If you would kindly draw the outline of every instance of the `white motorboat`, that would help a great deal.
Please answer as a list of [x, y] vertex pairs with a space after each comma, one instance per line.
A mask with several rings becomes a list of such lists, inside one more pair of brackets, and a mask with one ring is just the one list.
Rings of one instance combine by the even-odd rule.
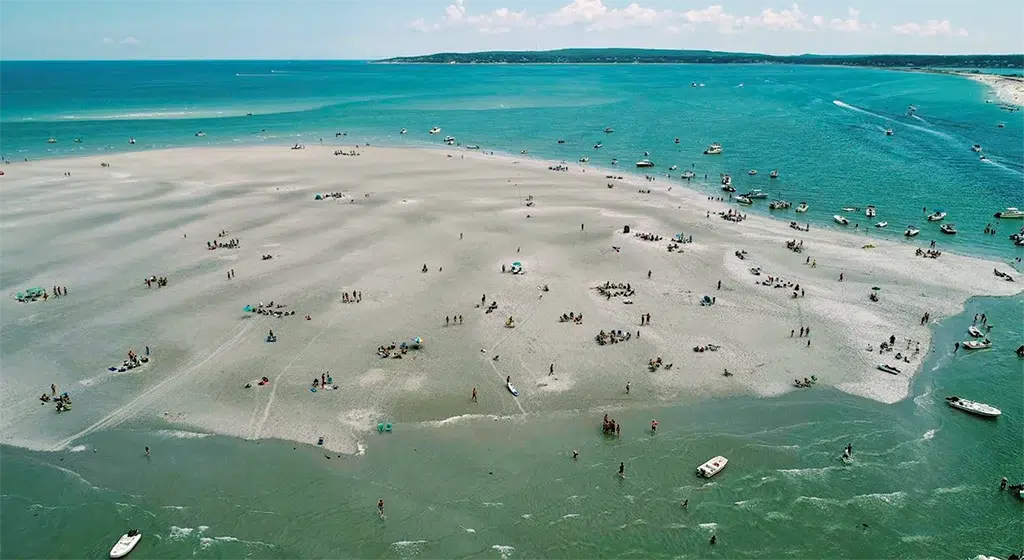
[[751, 205], [753, 201], [749, 198], [745, 196], [739, 196], [735, 199], [738, 204], [745, 205]]
[[610, 127], [606, 127], [603, 132], [606, 133], [612, 133], [615, 131]]
[[137, 545], [142, 537], [142, 535], [138, 530], [132, 529], [122, 536], [112, 548], [109, 555], [110, 559], [119, 559], [128, 555]]
[[783, 200], [777, 200], [771, 202], [768, 207], [771, 210], [777, 210], [788, 209], [791, 207], [791, 203], [787, 201]]
[[636, 162], [636, 167], [641, 168], [650, 168], [655, 166], [655, 164], [649, 160], [645, 159]]
[[779, 174], [780, 173], [776, 170], [772, 170], [770, 173], [769, 177], [772, 179], [778, 178]]
[[842, 211], [847, 212], [859, 212], [859, 207], [846, 206], [842, 207]]
[[940, 226], [940, 231], [945, 234], [954, 235], [958, 232], [957, 231], [954, 224], [944, 224]]
[[587, 157], [582, 157], [577, 161], [580, 163], [585, 163], [589, 162], [589, 158]]
[[432, 127], [429, 131], [429, 134], [436, 134], [441, 132], [443, 130], [439, 127], [435, 126], [436, 127]]
[[927, 220], [931, 222], [935, 222], [943, 220], [947, 215], [947, 213], [943, 211], [937, 211], [927, 216]]
[[405, 134], [407, 133], [407, 129], [406, 128], [402, 128], [400, 131], [400, 134]]
[[743, 195], [751, 199], [767, 199], [768, 195], [759, 189], [754, 189]]
[[908, 226], [904, 234], [907, 237], [912, 237], [916, 236], [920, 233], [919, 229], [913, 226]]
[[876, 215], [876, 208], [872, 205], [870, 205], [866, 207], [865, 213], [866, 217], [871, 218], [875, 217]]
[[982, 151], [982, 147], [980, 144], [976, 144], [972, 146], [972, 151], [976, 152], [980, 152]]
[[731, 186], [731, 184], [726, 183], [721, 186], [723, 191], [732, 193], [737, 192], [735, 188]]
[[895, 375], [898, 375], [902, 372], [898, 368], [885, 364], [879, 364], [877, 367], [878, 370]]
[[845, 217], [841, 215], [834, 215], [834, 221], [839, 224], [845, 226], [849, 224], [849, 220]]
[[614, 157], [611, 161], [612, 166], [613, 165], [617, 165], [618, 164], [618, 160], [615, 158]]
[[599, 149], [603, 147], [603, 143], [599, 142], [594, 145], [594, 149]]
[[522, 155], [526, 155], [528, 154], [528, 150], [527, 150], [523, 149], [525, 150], [521, 150], [520, 154]]
[[46, 142], [46, 143], [50, 144], [54, 144], [58, 142], [57, 141], [55, 137], [49, 137]]
[[206, 135], [206, 133], [204, 131], [200, 130], [201, 131], [197, 131], [195, 134], [196, 137], [205, 137]]
[[455, 141], [455, 137], [448, 135], [442, 140], [447, 143], [449, 142], [453, 142]]
[[1000, 219], [1024, 219], [1024, 212], [1014, 207], [1009, 207], [1004, 210], [1000, 212], [996, 212], [994, 215], [995, 218]]
[[728, 463], [728, 459], [723, 456], [716, 456], [697, 467], [696, 471], [697, 475], [706, 478], [711, 478], [723, 470]]
[[756, 169], [752, 169], [748, 171], [748, 175], [753, 176], [757, 175], [757, 171]]
[[563, 139], [558, 139], [557, 142], [557, 144], [565, 144], [565, 140]]
[[686, 179], [691, 179], [695, 177], [696, 175], [692, 170], [688, 170], [684, 172], [683, 172], [681, 176], [681, 178]]
[[894, 135], [894, 133], [892, 129], [890, 128], [885, 130], [885, 134], [888, 136], [890, 136]]
[[806, 202], [802, 202], [796, 207], [795, 211], [799, 213], [803, 213], [808, 211], [809, 207]]
[[669, 171], [674, 171], [678, 169], [678, 167], [677, 165], [673, 165], [669, 167]]
[[721, 178], [721, 184], [724, 185], [731, 185], [731, 176], [727, 174], [723, 174]]
[[516, 397], [520, 396], [519, 395], [518, 391], [514, 385], [509, 381], [507, 383], [507, 388], [512, 395]]
[[888, 226], [888, 222], [886, 221], [879, 221], [881, 222], [877, 222], [875, 225], [876, 228], [884, 228]]
[[968, 334], [976, 338], [984, 338], [984, 335], [975, 325], [970, 325], [967, 330]]
[[980, 341], [976, 340], [965, 341], [961, 343], [961, 347], [968, 349], [974, 350], [983, 349], [987, 349], [991, 347], [991, 342], [986, 338]]
[[703, 153], [706, 155], [717, 155], [721, 154], [723, 150], [722, 146], [718, 143], [711, 143], [708, 147]]
[[129, 139], [129, 144], [133, 145], [136, 144], [136, 141], [134, 137], [133, 137]]
[[956, 408], [974, 414], [985, 417], [989, 417], [993, 418], [1001, 415], [1001, 411], [990, 405], [960, 398], [956, 396], [945, 397], [951, 407]]

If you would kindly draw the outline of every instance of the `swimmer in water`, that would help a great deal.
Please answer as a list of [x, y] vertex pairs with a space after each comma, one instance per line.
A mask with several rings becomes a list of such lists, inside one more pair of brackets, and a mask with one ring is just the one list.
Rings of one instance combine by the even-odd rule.
[[147, 445], [145, 448], [145, 456], [149, 457], [150, 455], [150, 449]]
[[573, 449], [572, 454], [574, 460], [578, 460], [579, 454], [578, 450]]
[[382, 518], [384, 517], [384, 502], [381, 498], [378, 502], [377, 507], [379, 516]]
[[620, 462], [620, 465], [618, 470], [618, 474], [621, 478], [625, 479], [624, 469], [624, 462]]

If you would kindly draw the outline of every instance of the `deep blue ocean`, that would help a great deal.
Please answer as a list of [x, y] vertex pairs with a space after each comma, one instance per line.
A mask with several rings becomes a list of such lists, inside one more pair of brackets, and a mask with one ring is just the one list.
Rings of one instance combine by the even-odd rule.
[[[659, 436], [614, 443], [594, 440], [592, 417], [399, 429], [364, 457], [326, 460], [317, 449], [284, 442], [254, 442], [132, 425], [92, 434], [66, 451], [47, 453], [0, 446], [0, 558], [73, 558], [105, 556], [116, 536], [132, 525], [147, 535], [131, 558], [971, 558], [981, 553], [1005, 556], [1024, 548], [1024, 502], [998, 489], [999, 477], [1024, 480], [1024, 364], [1011, 350], [1024, 341], [1024, 297], [1012, 298], [973, 298], [963, 313], [934, 325], [934, 351], [913, 383], [910, 398], [890, 406], [829, 390], [797, 392], [774, 399], [730, 398], [649, 410], [622, 411], [629, 426], [660, 418]], [[1009, 206], [1024, 207], [1024, 114], [1004, 108], [984, 85], [956, 76], [869, 69], [762, 65], [429, 66], [350, 62], [220, 61], [212, 62], [0, 62], [0, 150], [12, 175], [22, 160], [189, 146], [323, 144], [438, 147], [444, 135], [507, 155], [610, 167], [614, 157], [624, 172], [636, 173], [634, 161], [648, 156], [658, 166], [645, 172], [682, 185], [681, 171], [694, 169], [693, 188], [717, 195], [719, 173], [730, 173], [739, 192], [755, 188], [812, 208], [799, 219], [830, 229], [845, 205], [862, 209], [845, 213], [861, 235], [899, 238], [908, 224], [924, 230], [914, 244], [937, 240], [942, 248], [1013, 263], [1024, 252], [1006, 238], [1024, 223], [995, 221], [992, 214]], [[995, 323], [993, 350], [953, 356], [948, 350], [980, 311]], [[710, 483], [696, 482], [683, 454], [707, 456], [724, 447], [739, 467]], [[1001, 407], [1004, 416], [991, 422], [952, 411], [941, 399], [960, 393]], [[626, 484], [592, 475], [567, 477], [568, 468], [608, 474], [621, 456], [644, 458]], [[922, 208], [946, 210], [961, 233], [947, 237], [923, 219]], [[388, 493], [390, 523], [382, 524], [371, 508], [380, 493]], [[563, 441], [585, 441], [580, 463], [568, 463]], [[844, 465], [837, 457], [848, 440], [856, 446], [856, 462]], [[136, 452], [153, 440], [160, 451], [149, 461]], [[712, 141], [724, 145], [721, 156], [701, 155]], [[869, 203], [879, 210], [871, 221], [862, 212]], [[721, 535], [716, 548], [707, 545], [711, 533]], [[765, 201], [749, 210], [768, 214]]]

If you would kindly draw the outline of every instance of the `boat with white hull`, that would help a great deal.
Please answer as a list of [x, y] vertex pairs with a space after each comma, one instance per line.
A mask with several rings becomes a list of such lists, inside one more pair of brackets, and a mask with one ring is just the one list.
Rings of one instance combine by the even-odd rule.
[[974, 350], [987, 349], [991, 347], [991, 342], [987, 338], [980, 341], [975, 340], [965, 341], [961, 343], [961, 347], [964, 348]]
[[119, 559], [128, 555], [137, 545], [143, 536], [139, 531], [133, 529], [122, 535], [119, 540], [113, 547], [110, 552], [109, 557], [112, 559]]
[[999, 409], [987, 404], [981, 403], [960, 398], [956, 396], [945, 397], [950, 406], [979, 416], [993, 418], [1000, 416], [1001, 412]]
[[795, 211], [799, 213], [803, 213], [808, 211], [809, 207], [806, 202], [802, 202], [796, 207]]
[[845, 226], [849, 224], [849, 220], [845, 217], [841, 215], [834, 215], [833, 218], [835, 222], [841, 225]]
[[970, 336], [977, 338], [984, 338], [984, 335], [976, 326], [972, 325], [968, 327], [967, 331]]
[[947, 215], [947, 213], [943, 211], [937, 211], [927, 216], [927, 220], [931, 222], [935, 222], [943, 220]]
[[898, 375], [902, 372], [898, 368], [885, 364], [879, 364], [877, 367], [878, 370], [894, 375]]
[[904, 234], [907, 237], [912, 237], [916, 236], [920, 233], [919, 229], [913, 226], [908, 226]]
[[697, 467], [696, 471], [697, 475], [706, 478], [711, 478], [723, 470], [728, 463], [728, 459], [723, 456], [716, 456]]
[[888, 222], [886, 221], [879, 221], [881, 222], [877, 222], [875, 225], [876, 228], [884, 228], [888, 226]]

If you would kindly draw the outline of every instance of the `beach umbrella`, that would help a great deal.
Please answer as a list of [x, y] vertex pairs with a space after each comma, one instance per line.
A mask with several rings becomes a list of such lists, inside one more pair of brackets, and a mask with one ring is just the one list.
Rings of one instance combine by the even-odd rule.
[[243, 310], [247, 312], [252, 312], [253, 310], [252, 306], [250, 305], [248, 305], [244, 307]]
[[414, 343], [418, 345], [420, 345], [424, 342], [423, 341], [421, 337], [415, 337], [413, 340]]
[[521, 262], [517, 261], [516, 261], [512, 263], [512, 266], [518, 267], [522, 267], [522, 266]]

